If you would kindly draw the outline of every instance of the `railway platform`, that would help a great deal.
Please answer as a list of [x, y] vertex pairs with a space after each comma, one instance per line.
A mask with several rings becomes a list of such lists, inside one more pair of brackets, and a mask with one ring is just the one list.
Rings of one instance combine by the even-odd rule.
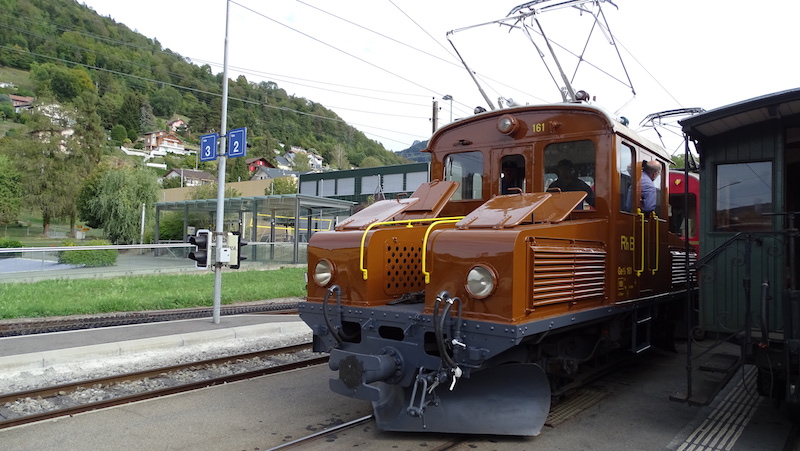
[[0, 373], [47, 367], [52, 365], [117, 356], [130, 355], [147, 351], [175, 349], [196, 344], [236, 339], [255, 338], [284, 333], [300, 333], [310, 329], [295, 315], [259, 314], [226, 315], [221, 317], [219, 324], [214, 324], [211, 317], [156, 322], [60, 332], [4, 337], [0, 338]]

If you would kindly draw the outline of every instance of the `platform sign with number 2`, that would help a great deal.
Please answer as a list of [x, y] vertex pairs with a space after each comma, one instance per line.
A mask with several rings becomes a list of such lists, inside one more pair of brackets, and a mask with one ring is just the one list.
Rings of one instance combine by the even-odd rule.
[[245, 156], [246, 154], [246, 128], [240, 128], [229, 131], [228, 134], [229, 146], [227, 154], [229, 158]]

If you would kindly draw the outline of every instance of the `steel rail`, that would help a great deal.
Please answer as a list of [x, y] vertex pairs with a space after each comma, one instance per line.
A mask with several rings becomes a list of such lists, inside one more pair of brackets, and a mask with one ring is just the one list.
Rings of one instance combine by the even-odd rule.
[[304, 445], [311, 441], [324, 437], [328, 435], [350, 429], [374, 420], [374, 415], [371, 414], [339, 425], [334, 426], [328, 429], [303, 437], [294, 440], [268, 449], [268, 451], [272, 451], [284, 449], [288, 449]]
[[[0, 430], [11, 427], [59, 417], [72, 415], [98, 409], [120, 405], [203, 388], [292, 370], [326, 363], [329, 356], [321, 356], [280, 365], [188, 383], [100, 401], [0, 421]], [[90, 387], [100, 384], [106, 385], [110, 383], [161, 376], [165, 373], [193, 367], [216, 364], [238, 360], [245, 360], [249, 358], [310, 350], [311, 344], [305, 344], [249, 353], [159, 368], [109, 377], [14, 393], [0, 397], [0, 405], [20, 399], [40, 397], [44, 398], [56, 395], [63, 391], [73, 391], [79, 387]]]

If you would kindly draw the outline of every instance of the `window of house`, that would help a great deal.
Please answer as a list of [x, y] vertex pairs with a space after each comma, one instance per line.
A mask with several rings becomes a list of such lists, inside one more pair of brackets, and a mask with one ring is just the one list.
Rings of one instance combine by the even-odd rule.
[[761, 215], [773, 211], [772, 161], [716, 165], [715, 215], [715, 230], [724, 231], [760, 231], [772, 229], [772, 217]]
[[453, 200], [482, 199], [483, 163], [483, 154], [478, 151], [451, 154], [446, 157], [444, 162], [445, 168], [445, 173], [444, 178], [448, 181], [455, 181], [460, 183], [460, 188], [452, 197]]

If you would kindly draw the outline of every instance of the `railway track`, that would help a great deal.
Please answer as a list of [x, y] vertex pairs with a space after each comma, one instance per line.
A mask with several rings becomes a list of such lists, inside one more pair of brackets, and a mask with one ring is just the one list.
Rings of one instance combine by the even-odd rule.
[[[87, 315], [74, 315], [66, 317], [31, 318], [26, 319], [0, 320], [0, 337], [5, 337], [106, 327], [198, 318], [212, 317], [212, 309], [207, 307], [181, 309], [128, 312], [117, 312], [109, 314]], [[220, 315], [235, 315], [259, 313], [278, 314], [297, 314], [297, 302], [292, 299], [285, 302], [277, 301], [255, 302], [233, 305], [221, 306]]]
[[[205, 379], [122, 396], [114, 396], [106, 399], [10, 418], [0, 419], [0, 429], [89, 411], [198, 389], [296, 369], [326, 363], [328, 356], [319, 356], [294, 361]], [[199, 369], [217, 366], [234, 362], [241, 362], [259, 358], [273, 358], [280, 355], [310, 352], [311, 348], [310, 343], [292, 346], [192, 362], [113, 376], [12, 393], [0, 396], [0, 406], [7, 406], [11, 403], [29, 399], [42, 400], [69, 394], [86, 387], [110, 387], [128, 381], [167, 377], [171, 373], [192, 369]]]

